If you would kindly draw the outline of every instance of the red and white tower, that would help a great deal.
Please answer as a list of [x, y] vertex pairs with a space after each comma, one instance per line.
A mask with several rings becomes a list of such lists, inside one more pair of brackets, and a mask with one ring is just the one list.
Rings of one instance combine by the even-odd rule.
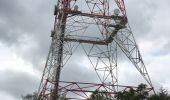
[[[79, 100], [84, 100], [88, 99], [91, 93], [97, 89], [105, 91], [110, 94], [111, 98], [114, 100], [114, 94], [121, 90], [127, 89], [131, 87], [118, 84], [118, 67], [117, 62], [118, 52], [118, 48], [123, 52], [143, 77], [146, 81], [149, 86], [148, 90], [152, 90], [153, 88], [152, 84], [145, 66], [131, 30], [128, 23], [126, 12], [123, 0], [58, 0], [55, 9], [54, 13], [55, 17], [54, 29], [51, 33], [52, 41], [43, 73], [38, 93], [38, 100], [70, 100], [74, 99]], [[78, 48], [81, 48], [81, 52], [85, 54], [89, 61], [91, 66], [86, 66], [93, 68], [98, 79], [99, 80], [95, 83], [71, 80], [73, 81], [64, 80], [60, 77], [63, 70], [68, 67], [67, 63], [73, 59], [72, 55], [76, 53]]]

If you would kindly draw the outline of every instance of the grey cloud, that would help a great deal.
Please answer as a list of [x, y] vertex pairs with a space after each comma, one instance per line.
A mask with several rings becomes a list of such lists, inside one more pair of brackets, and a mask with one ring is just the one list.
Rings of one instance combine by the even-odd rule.
[[14, 43], [19, 43], [18, 40], [19, 36], [18, 38], [19, 34], [20, 33], [15, 33], [11, 34], [8, 29], [5, 29], [7, 28], [1, 25], [0, 26], [0, 39], [1, 41], [7, 43], [5, 44], [10, 45]]
[[[9, 47], [13, 47], [15, 49], [17, 56], [21, 57], [24, 61], [32, 63], [35, 69], [42, 71], [43, 67], [44, 69], [44, 64], [42, 67], [42, 63], [46, 58], [48, 51], [50, 39], [50, 30], [52, 26], [53, 17], [52, 13], [53, 7], [52, 2], [41, 2], [39, 1], [36, 3], [40, 5], [33, 4], [35, 3], [33, 2], [18, 0], [1, 0], [0, 3], [0, 42], [1, 42], [5, 44]], [[35, 78], [36, 77], [27, 74], [23, 72], [14, 72], [10, 70], [6, 71], [2, 71], [0, 74], [1, 78], [0, 86], [0, 90], [7, 93], [11, 95], [18, 100], [21, 96], [34, 91], [38, 89], [37, 85], [39, 85], [40, 80]], [[33, 45], [36, 44], [38, 45], [35, 47], [28, 48], [26, 51], [21, 49], [23, 46], [27, 47], [27, 45]], [[5, 75], [6, 79], [1, 79], [4, 77]], [[32, 6], [35, 9], [31, 9]], [[34, 38], [32, 39], [29, 38]]]
[[127, 13], [130, 25], [132, 29], [133, 34], [134, 32], [134, 37], [135, 35], [137, 42], [139, 38], [140, 39], [142, 40], [144, 36], [145, 38], [150, 31], [152, 27], [151, 28], [152, 22], [152, 20], [151, 20], [154, 15], [153, 13], [154, 9], [149, 8], [153, 6], [150, 6], [148, 2], [146, 0], [142, 1], [137, 1], [133, 0], [129, 2], [127, 2], [127, 7], [126, 5], [127, 10]]
[[[61, 77], [62, 80], [72, 81], [75, 80], [73, 81], [88, 82], [86, 81], [92, 82], [96, 82], [96, 81], [98, 77], [96, 75], [94, 68], [92, 66], [88, 60], [89, 59], [85, 56], [87, 55], [80, 54], [82, 55], [73, 55], [71, 59], [73, 60], [69, 60], [67, 64], [66, 65], [62, 70]], [[89, 63], [83, 63], [84, 59], [85, 60], [88, 62], [89, 62]]]
[[[1, 0], [0, 3], [0, 8], [1, 6], [0, 13], [0, 41], [5, 44], [9, 46], [14, 46], [16, 50], [16, 51], [20, 51], [17, 55], [18, 55], [27, 61], [28, 61], [32, 63], [37, 67], [41, 65], [37, 64], [43, 59], [45, 59], [48, 52], [49, 45], [50, 39], [50, 29], [52, 28], [53, 14], [52, 16], [53, 8], [53, 4], [52, 4], [54, 1], [47, 2], [47, 1], [42, 2], [38, 1], [27, 1], [17, 0], [13, 1], [7, 0]], [[36, 48], [30, 48], [26, 51], [22, 51], [20, 50], [20, 46], [23, 46], [28, 45], [22, 42], [25, 41], [30, 38], [30, 37], [34, 37], [33, 41], [31, 40], [26, 41], [29, 43], [38, 44]], [[26, 40], [22, 40], [25, 39], [27, 39]]]
[[40, 80], [36, 78], [32, 75], [27, 74], [23, 72], [18, 72], [17, 70], [17, 72], [10, 70], [4, 70], [6, 71], [0, 71], [1, 72], [0, 75], [0, 76], [4, 76], [2, 77], [0, 77], [1, 81], [0, 82], [0, 91], [1, 91], [5, 92], [9, 94], [15, 98], [19, 98], [17, 99], [21, 98], [21, 95], [24, 95], [28, 93], [31, 93], [37, 90], [38, 85], [36, 85], [40, 82], [37, 80]]
[[1, 11], [0, 15], [4, 17], [19, 16], [19, 15], [24, 13], [24, 9], [23, 9], [22, 5], [19, 4], [21, 3], [17, 0], [14, 1], [14, 0], [13, 1], [9, 0], [1, 0], [0, 3], [0, 13]]
[[[56, 1], [54, 0], [48, 1], [36, 0], [1, 0], [0, 3], [0, 41], [9, 46], [15, 46], [15, 50], [20, 52], [16, 52], [17, 56], [21, 56], [24, 60], [33, 64], [34, 68], [40, 71], [43, 70], [50, 43], [50, 31], [53, 25], [53, 6]], [[151, 32], [152, 26], [152, 17], [155, 16], [154, 10], [158, 9], [157, 4], [145, 1], [138, 1], [132, 0], [134, 1], [127, 2], [127, 12], [130, 23], [132, 27], [132, 30], [135, 36], [137, 41], [139, 41], [138, 39], [144, 40], [147, 35], [152, 33], [149, 39], [151, 39], [153, 35], [152, 30]], [[0, 73], [0, 76], [7, 76], [9, 80], [5, 80], [0, 83], [0, 87], [1, 91], [5, 91], [17, 98], [23, 93], [27, 93], [34, 90], [37, 90], [37, 87], [35, 85], [39, 84], [39, 80], [34, 78], [34, 77], [21, 72], [17, 73], [14, 73], [10, 71], [7, 71]], [[94, 81], [96, 80], [95, 73], [86, 68], [85, 65], [81, 65], [77, 63], [80, 57], [82, 50], [78, 50], [75, 58], [63, 71], [63, 73], [67, 73], [62, 75], [62, 79], [69, 80], [73, 79], [79, 81], [82, 77], [86, 80]], [[28, 36], [24, 39], [29, 39], [29, 36], [34, 38], [30, 40], [30, 44], [37, 44], [37, 47], [32, 47], [24, 51], [20, 50], [20, 46], [28, 45], [19, 41], [24, 35]], [[122, 55], [120, 52], [119, 58], [120, 62], [121, 62], [127, 59], [121, 56]], [[132, 74], [125, 76], [129, 73], [127, 73], [123, 76], [130, 77]], [[124, 81], [129, 82], [129, 79]], [[132, 84], [135, 81], [131, 81]], [[162, 2], [161, 0], [157, 2]], [[29, 81], [24, 81], [27, 79]]]
[[[20, 7], [19, 2], [17, 0], [15, 1], [5, 0], [1, 0], [0, 3], [0, 13], [1, 11], [0, 16], [0, 37], [1, 41], [2, 41], [9, 44], [16, 43], [18, 43], [17, 38], [18, 40], [19, 35], [20, 34], [16, 32], [17, 29], [14, 30], [14, 28], [10, 26], [13, 24], [13, 19], [14, 21], [16, 17], [19, 17], [19, 14], [23, 14], [24, 13], [24, 9], [19, 9]], [[19, 5], [14, 5], [16, 3]]]

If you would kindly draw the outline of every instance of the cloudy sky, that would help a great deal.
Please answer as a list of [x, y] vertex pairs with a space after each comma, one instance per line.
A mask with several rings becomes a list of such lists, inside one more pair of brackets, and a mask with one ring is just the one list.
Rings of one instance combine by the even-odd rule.
[[[7, 100], [20, 100], [21, 96], [36, 91], [38, 87], [44, 66], [50, 43], [50, 30], [52, 29], [54, 20], [53, 11], [53, 7], [57, 0], [0, 0], [0, 99]], [[156, 88], [160, 88], [162, 86], [170, 90], [170, 71], [170, 41], [169, 37], [170, 27], [170, 11], [170, 1], [168, 0], [125, 0], [128, 18], [133, 32], [140, 49], [142, 55], [150, 76], [153, 83]], [[128, 73], [128, 69], [124, 68], [124, 73], [127, 75], [121, 76], [125, 78], [123, 79], [128, 79], [129, 76], [133, 76], [133, 73]], [[75, 72], [73, 73], [80, 73], [82, 69], [78, 68], [76, 72], [73, 68], [69, 70]], [[122, 66], [126, 66], [127, 62], [125, 61], [121, 63]], [[86, 63], [86, 61], [83, 62]]]

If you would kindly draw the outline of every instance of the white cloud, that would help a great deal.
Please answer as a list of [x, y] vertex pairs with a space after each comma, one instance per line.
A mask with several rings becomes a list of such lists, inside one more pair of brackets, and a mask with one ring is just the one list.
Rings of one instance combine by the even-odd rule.
[[[39, 79], [40, 81], [41, 73], [33, 68], [32, 64], [25, 61], [16, 55], [16, 53], [10, 48], [2, 44], [0, 44], [0, 50], [1, 54], [0, 59], [0, 81], [0, 89], [2, 93], [0, 93], [0, 98], [3, 98], [3, 100], [18, 100], [18, 98], [21, 98], [21, 95], [24, 95], [30, 92], [31, 91], [37, 91], [37, 87], [38, 85], [37, 83]], [[30, 84], [29, 83], [33, 80], [37, 80]], [[4, 91], [6, 92], [5, 94], [3, 93]], [[24, 89], [24, 87], [28, 87]], [[32, 79], [30, 78], [31, 76], [32, 78]], [[17, 91], [19, 92], [14, 92]], [[27, 83], [29, 84], [26, 84]], [[30, 87], [32, 88], [29, 88]], [[13, 95], [14, 94], [16, 95]]]
[[[16, 55], [19, 54], [15, 52], [19, 52], [23, 53], [24, 51], [25, 50], [29, 50], [27, 49], [26, 48], [29, 48], [29, 46], [25, 48], [24, 48], [24, 47], [21, 48], [20, 46], [20, 50], [22, 51], [15, 51], [11, 48], [7, 47], [6, 45], [0, 44], [0, 50], [1, 54], [0, 59], [0, 65], [1, 63], [0, 71], [6, 70], [10, 70], [18, 72], [17, 71], [25, 72], [31, 74], [35, 74], [35, 71], [32, 64], [28, 62], [23, 60], [20, 56]], [[23, 51], [22, 48], [25, 49]]]

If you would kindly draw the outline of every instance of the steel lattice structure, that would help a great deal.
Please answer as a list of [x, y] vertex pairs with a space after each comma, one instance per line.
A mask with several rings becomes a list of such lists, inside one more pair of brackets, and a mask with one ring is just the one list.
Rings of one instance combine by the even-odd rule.
[[[123, 86], [118, 84], [117, 60], [118, 54], [118, 48], [120, 48], [147, 82], [149, 86], [148, 91], [152, 90], [153, 88], [152, 84], [145, 66], [138, 48], [131, 30], [128, 24], [124, 2], [123, 0], [58, 0], [55, 9], [54, 13], [55, 17], [54, 29], [51, 33], [52, 41], [43, 73], [38, 93], [38, 100], [68, 100], [72, 99], [81, 100], [85, 100], [89, 98], [90, 94], [97, 89], [103, 90], [109, 93], [112, 99], [114, 100], [114, 95], [117, 91], [124, 90], [132, 86]], [[99, 83], [81, 82], [76, 82], [73, 80], [72, 82], [64, 81], [60, 79], [60, 75], [62, 70], [66, 66], [67, 62], [71, 60], [71, 56], [75, 53], [77, 48], [82, 48], [82, 49], [89, 60], [99, 79]], [[119, 15], [119, 11], [121, 12]]]

